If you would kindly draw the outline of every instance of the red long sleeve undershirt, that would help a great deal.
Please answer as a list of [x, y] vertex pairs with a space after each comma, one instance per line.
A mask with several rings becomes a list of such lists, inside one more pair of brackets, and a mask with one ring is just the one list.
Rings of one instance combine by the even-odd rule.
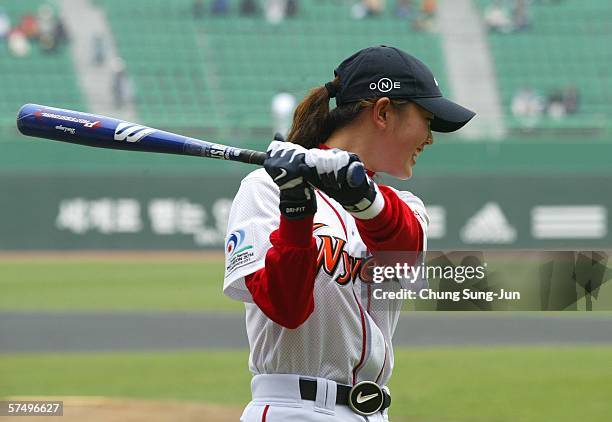
[[389, 187], [382, 185], [377, 185], [385, 200], [385, 204], [382, 211], [375, 217], [369, 220], [355, 219], [360, 236], [367, 247], [371, 252], [384, 251], [413, 251], [418, 252], [423, 249], [423, 235], [421, 227], [416, 217], [408, 205], [398, 197], [398, 195]]
[[313, 216], [297, 220], [290, 220], [281, 215], [279, 228], [270, 234], [270, 239], [272, 246], [267, 252], [265, 260], [265, 267], [245, 277], [245, 283], [254, 301], [262, 311], [267, 316], [273, 321], [287, 328], [294, 329], [303, 323], [314, 310], [314, 298], [313, 293], [317, 267], [317, 249], [316, 242], [312, 234]]
[[[266, 254], [265, 267], [245, 277], [245, 283], [255, 303], [271, 320], [289, 329], [294, 329], [300, 326], [314, 310], [314, 297], [313, 292], [317, 268], [316, 261], [318, 252], [315, 239], [312, 234], [313, 217], [296, 220], [290, 220], [281, 215], [279, 228], [271, 233], [270, 238], [272, 246]], [[378, 186], [385, 199], [385, 206], [378, 216], [368, 220], [356, 219], [357, 228], [364, 243], [371, 252], [382, 251], [421, 251], [423, 246], [423, 235], [420, 225], [409, 206], [405, 203], [388, 186]]]

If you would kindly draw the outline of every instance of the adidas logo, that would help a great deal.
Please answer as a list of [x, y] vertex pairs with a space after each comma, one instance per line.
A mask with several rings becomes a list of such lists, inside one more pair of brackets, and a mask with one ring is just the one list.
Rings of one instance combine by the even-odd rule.
[[480, 243], [501, 244], [513, 243], [517, 236], [515, 228], [510, 225], [498, 204], [493, 202], [489, 202], [466, 222], [464, 227], [461, 229], [460, 236], [463, 242], [470, 244]]

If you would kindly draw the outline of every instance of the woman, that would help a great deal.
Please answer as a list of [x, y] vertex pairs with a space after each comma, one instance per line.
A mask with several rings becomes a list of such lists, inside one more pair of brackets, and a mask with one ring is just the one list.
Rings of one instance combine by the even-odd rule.
[[[243, 412], [242, 421], [385, 421], [391, 396], [386, 386], [393, 368], [393, 352], [391, 340], [402, 306], [399, 301], [374, 302], [366, 275], [366, 263], [370, 255], [386, 251], [424, 252], [426, 245], [427, 215], [422, 201], [412, 194], [375, 183], [370, 177], [379, 171], [404, 179], [410, 177], [418, 156], [433, 140], [431, 131], [449, 132], [459, 129], [473, 117], [474, 113], [442, 97], [437, 82], [429, 69], [415, 58], [396, 48], [378, 46], [361, 50], [341, 63], [335, 71], [335, 79], [309, 93], [297, 107], [287, 143], [276, 140], [269, 145], [265, 169], [255, 170], [244, 179], [234, 200], [228, 224], [224, 294], [245, 303], [247, 332], [250, 345], [249, 367], [254, 376], [252, 382], [252, 400]], [[329, 111], [329, 100], [335, 97], [337, 107]], [[360, 171], [362, 165], [368, 170], [367, 175]]]

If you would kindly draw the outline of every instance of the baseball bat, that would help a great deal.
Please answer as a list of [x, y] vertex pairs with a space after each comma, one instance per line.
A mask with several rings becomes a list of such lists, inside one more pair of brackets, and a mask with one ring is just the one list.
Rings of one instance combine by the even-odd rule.
[[104, 116], [34, 104], [25, 104], [19, 111], [17, 118], [17, 128], [23, 135], [94, 147], [123, 150], [162, 153], [206, 157], [262, 165], [267, 153], [233, 147], [184, 136]]
[[[206, 157], [262, 165], [266, 158], [266, 153], [247, 149], [243, 149], [183, 136], [109, 117], [36, 104], [27, 104], [22, 106], [18, 113], [17, 120], [17, 128], [23, 135], [100, 148]], [[365, 177], [364, 165], [360, 162], [352, 164], [347, 173], [347, 180], [350, 186], [359, 186]]]

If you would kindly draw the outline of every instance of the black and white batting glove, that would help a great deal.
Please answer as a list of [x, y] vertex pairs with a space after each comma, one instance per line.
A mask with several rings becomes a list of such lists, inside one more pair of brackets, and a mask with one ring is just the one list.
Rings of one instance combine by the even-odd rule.
[[298, 219], [314, 215], [317, 209], [316, 198], [313, 188], [307, 182], [307, 176], [310, 170], [305, 163], [305, 157], [308, 152], [304, 147], [290, 142], [284, 142], [280, 136], [276, 134], [275, 139], [268, 147], [266, 159], [264, 163], [264, 168], [278, 186], [280, 190], [280, 202], [279, 207], [282, 214], [289, 219]]
[[371, 219], [380, 213], [384, 206], [384, 199], [375, 182], [368, 176], [362, 163], [357, 155], [338, 149], [321, 150], [313, 149], [306, 154], [305, 162], [311, 169], [309, 180], [313, 185], [324, 192], [339, 203], [355, 217], [363, 219]]

